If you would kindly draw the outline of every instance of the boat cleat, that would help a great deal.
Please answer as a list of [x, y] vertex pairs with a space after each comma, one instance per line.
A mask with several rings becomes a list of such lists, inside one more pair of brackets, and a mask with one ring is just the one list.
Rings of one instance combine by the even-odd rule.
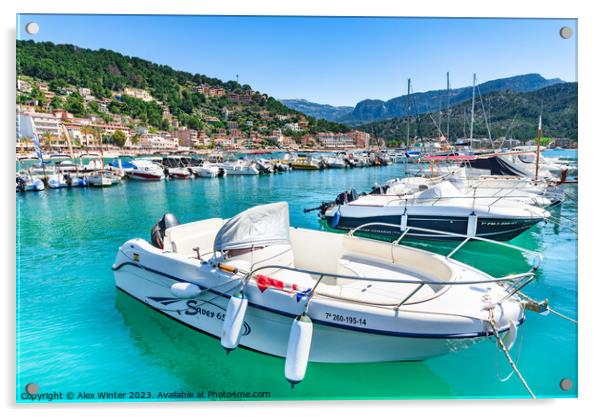
[[540, 314], [545, 315], [549, 314], [549, 300], [547, 299], [542, 300], [544, 301], [527, 300], [523, 302], [525, 308], [529, 310]]

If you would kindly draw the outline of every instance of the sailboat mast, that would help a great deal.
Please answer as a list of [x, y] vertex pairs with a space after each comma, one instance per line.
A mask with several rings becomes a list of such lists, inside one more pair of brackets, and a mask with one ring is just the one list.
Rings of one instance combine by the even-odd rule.
[[102, 135], [98, 132], [100, 131], [96, 130], [97, 136], [99, 140], [100, 149], [101, 157], [101, 169], [104, 170], [104, 156], [102, 142]]
[[472, 148], [473, 134], [474, 119], [475, 101], [475, 97], [476, 77], [476, 73], [474, 73], [473, 76], [473, 84], [472, 99], [471, 112], [470, 133], [470, 145]]
[[535, 180], [538, 180], [539, 169], [540, 153], [541, 136], [542, 130], [542, 117], [541, 112], [539, 116], [538, 131], [537, 145], [536, 158], [536, 165]]
[[446, 138], [449, 142], [450, 130], [450, 115], [451, 111], [450, 106], [450, 87], [449, 74], [449, 70], [447, 73], [447, 121]]
[[409, 150], [410, 146], [410, 96], [411, 80], [412, 79], [408, 78], [407, 83], [406, 107], [406, 123], [407, 127], [406, 136], [406, 149]]

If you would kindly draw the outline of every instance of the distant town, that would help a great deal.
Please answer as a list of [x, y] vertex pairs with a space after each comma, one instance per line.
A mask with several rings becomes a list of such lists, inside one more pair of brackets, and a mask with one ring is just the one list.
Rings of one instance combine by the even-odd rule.
[[[307, 133], [308, 119], [301, 114], [272, 114], [267, 110], [259, 110], [257, 120], [246, 120], [241, 123], [235, 115], [244, 111], [243, 105], [249, 105], [259, 93], [249, 90], [238, 93], [228, 92], [224, 88], [203, 84], [194, 86], [194, 90], [208, 99], [222, 98], [226, 104], [221, 109], [221, 118], [207, 115], [204, 119], [210, 127], [209, 132], [183, 127], [170, 112], [169, 107], [143, 89], [127, 87], [108, 98], [97, 98], [88, 87], [63, 86], [53, 91], [46, 82], [30, 79], [19, 79], [17, 85], [17, 121], [17, 152], [24, 153], [33, 151], [33, 134], [37, 135], [43, 148], [58, 151], [74, 148], [86, 151], [99, 151], [123, 153], [135, 153], [203, 151], [215, 149], [241, 152], [262, 149], [285, 149], [289, 150], [310, 149], [337, 150], [369, 147], [371, 135], [361, 131]], [[144, 121], [125, 114], [111, 113], [111, 104], [130, 98], [147, 103], [155, 103], [162, 108], [162, 118], [169, 123], [166, 129], [145, 125]], [[94, 113], [79, 118], [59, 105], [71, 96], [75, 97], [75, 101], [81, 100], [84, 109], [93, 109]], [[271, 122], [277, 120], [282, 127], [270, 129]], [[26, 96], [29, 100], [19, 100], [19, 96]]]

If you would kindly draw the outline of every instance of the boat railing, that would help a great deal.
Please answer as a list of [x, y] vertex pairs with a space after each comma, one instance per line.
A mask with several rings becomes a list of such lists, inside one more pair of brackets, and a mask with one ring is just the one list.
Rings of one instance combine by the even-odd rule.
[[[361, 281], [390, 283], [406, 285], [415, 285], [416, 287], [398, 303], [389, 304], [369, 302], [364, 303], [367, 304], [399, 308], [405, 305], [416, 304], [422, 301], [409, 302], [425, 285], [446, 287], [444, 286], [455, 286], [485, 284], [489, 284], [493, 283], [501, 285], [505, 285], [508, 292], [504, 298], [504, 300], [512, 296], [535, 279], [535, 275], [533, 271], [517, 274], [513, 274], [498, 278], [491, 278], [480, 280], [456, 281], [449, 281], [418, 279], [409, 280], [405, 279], [395, 279], [376, 277], [360, 276], [325, 272], [281, 265], [263, 265], [248, 272], [246, 276], [246, 280], [253, 278], [260, 271], [270, 269], [285, 270], [313, 275], [318, 277], [314, 286], [305, 293], [309, 300], [313, 297], [323, 279], [327, 277], [341, 279]], [[345, 300], [345, 297], [319, 293], [320, 296], [330, 298], [341, 299]]]
[[538, 269], [541, 264], [543, 257], [540, 253], [507, 243], [478, 236], [470, 236], [466, 234], [457, 233], [419, 227], [413, 226], [403, 226], [399, 224], [376, 222], [361, 224], [348, 232], [348, 236], [354, 236], [356, 232], [370, 226], [382, 226], [399, 228], [402, 234], [390, 244], [395, 245], [400, 243], [402, 239], [406, 237], [410, 231], [416, 231], [430, 233], [435, 235], [439, 235], [464, 239], [445, 257], [449, 259], [470, 240], [480, 241], [495, 245], [500, 246], [518, 251], [526, 255], [534, 260], [534, 265], [533, 269]]
[[[503, 242], [500, 242], [485, 238], [411, 226], [407, 226], [400, 237], [389, 244], [393, 247], [399, 245], [401, 240], [412, 230], [423, 232], [442, 234], [451, 237], [464, 238], [455, 248], [445, 255], [445, 259], [456, 261], [451, 258], [470, 240], [480, 241], [515, 250], [527, 255], [531, 259], [529, 271], [517, 274], [511, 274], [500, 277], [492, 277], [481, 280], [455, 281], [424, 279], [396, 279], [377, 277], [361, 276], [327, 272], [280, 265], [263, 265], [248, 272], [247, 279], [253, 278], [258, 271], [270, 269], [278, 269], [299, 272], [319, 277], [308, 295], [310, 299], [322, 281], [325, 277], [362, 281], [392, 283], [406, 285], [415, 285], [416, 287], [398, 303], [386, 305], [393, 306], [397, 309], [404, 305], [415, 304], [421, 301], [410, 302], [415, 295], [426, 285], [437, 286], [448, 286], [471, 285], [491, 283], [495, 283], [503, 286], [507, 292], [506, 296], [500, 301], [504, 300], [516, 294], [520, 295], [520, 291], [535, 279], [535, 272], [541, 264], [543, 257], [540, 253]], [[379, 226], [400, 227], [400, 225], [375, 222], [367, 223], [349, 231], [348, 236], [353, 237], [358, 230], [370, 226]], [[319, 295], [334, 298], [343, 298], [323, 294]]]
[[[455, 233], [412, 226], [405, 226], [403, 232], [401, 225], [397, 224], [377, 222], [372, 222], [361, 225], [349, 231], [347, 235], [353, 237], [357, 231], [370, 226], [381, 226], [399, 228], [402, 233], [397, 239], [390, 243], [392, 245], [399, 245], [403, 239], [407, 236], [410, 231], [414, 231], [462, 239], [460, 243], [453, 248], [444, 258], [451, 260], [454, 255], [471, 240], [483, 242], [517, 251], [526, 256], [531, 268], [526, 272], [518, 275], [514, 274], [499, 278], [492, 278], [500, 283], [507, 281], [515, 281], [512, 279], [505, 279], [511, 277], [518, 278], [519, 282], [513, 282], [507, 289], [510, 296], [518, 292], [535, 279], [535, 272], [540, 266], [543, 261], [543, 257], [540, 253], [507, 243], [477, 236], [470, 236], [466, 234]], [[422, 286], [415, 291], [416, 293]]]
[[[408, 196], [404, 197], [398, 196], [398, 198], [392, 199], [386, 202], [384, 206], [389, 206], [393, 203], [400, 202], [405, 202], [406, 204], [410, 201], [416, 201], [421, 203], [433, 200], [431, 205], [434, 206], [439, 202], [445, 200], [473, 200], [473, 208], [479, 199], [487, 199], [489, 200], [494, 199], [494, 201], [486, 205], [489, 209], [490, 208], [497, 203], [505, 199], [530, 198], [539, 197], [536, 195], [523, 195], [515, 196], [517, 195], [491, 196], [480, 196], [475, 195], [471, 196], [450, 196], [428, 197], [414, 197]], [[373, 194], [373, 196], [390, 196], [385, 194]], [[475, 192], [476, 194], [476, 187]]]

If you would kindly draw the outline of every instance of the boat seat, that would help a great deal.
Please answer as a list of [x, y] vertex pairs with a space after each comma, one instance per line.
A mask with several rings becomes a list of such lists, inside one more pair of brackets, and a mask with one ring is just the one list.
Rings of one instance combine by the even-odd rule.
[[184, 224], [172, 227], [166, 230], [164, 242], [165, 249], [189, 257], [196, 257], [197, 255], [195, 248], [198, 248], [201, 255], [205, 254], [212, 253], [214, 239], [219, 229], [223, 224], [223, 220], [217, 218]]
[[[418, 285], [402, 283], [379, 282], [337, 278], [337, 283], [341, 288], [339, 296], [346, 299], [373, 304], [396, 304], [400, 302], [414, 291]], [[401, 267], [376, 260], [351, 257], [344, 257], [339, 260], [338, 273], [344, 275], [353, 275], [359, 278], [364, 277], [414, 281], [418, 282], [428, 280], [427, 278], [403, 269]], [[414, 295], [410, 301], [429, 298], [435, 295], [443, 286], [426, 284]]]

